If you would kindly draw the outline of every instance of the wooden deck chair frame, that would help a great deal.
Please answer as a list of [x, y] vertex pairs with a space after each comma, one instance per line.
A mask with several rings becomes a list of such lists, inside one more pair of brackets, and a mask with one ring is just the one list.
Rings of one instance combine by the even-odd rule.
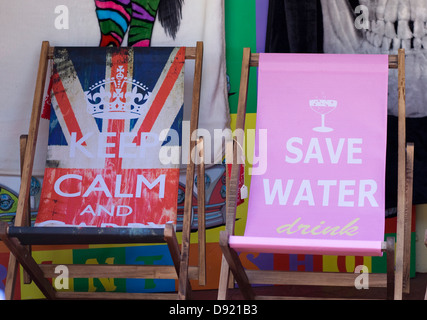
[[[28, 134], [20, 138], [21, 158], [21, 183], [14, 227], [0, 221], [0, 238], [11, 252], [8, 268], [5, 294], [7, 299], [13, 299], [15, 282], [19, 264], [23, 265], [26, 283], [33, 281], [47, 298], [52, 299], [182, 299], [191, 298], [191, 279], [199, 280], [200, 285], [206, 284], [204, 193], [204, 179], [199, 179], [202, 183], [197, 184], [198, 193], [199, 235], [199, 257], [198, 266], [189, 266], [192, 200], [195, 172], [204, 177], [204, 162], [196, 166], [191, 158], [186, 169], [186, 185], [181, 250], [178, 243], [173, 225], [167, 224], [164, 230], [146, 232], [144, 228], [89, 228], [31, 227], [29, 215], [29, 195], [31, 179], [45, 84], [48, 62], [53, 56], [53, 49], [46, 40], [42, 45], [29, 130]], [[31, 245], [82, 244], [114, 244], [144, 243], [167, 243], [174, 266], [122, 265], [67, 265], [70, 278], [134, 278], [157, 279], [178, 279], [178, 293], [123, 293], [73, 292], [57, 291], [47, 279], [55, 276], [56, 265], [38, 265], [31, 255]], [[198, 42], [196, 47], [186, 47], [185, 59], [195, 60], [195, 67], [193, 85], [193, 96], [190, 127], [192, 133], [198, 127], [203, 51], [203, 42]], [[196, 141], [190, 141], [190, 150], [196, 150], [203, 156], [203, 139]]]
[[[369, 274], [369, 286], [386, 288], [386, 299], [402, 299], [404, 293], [409, 293], [410, 228], [411, 224], [413, 167], [414, 147], [411, 143], [406, 144], [405, 103], [405, 53], [403, 49], [396, 55], [389, 55], [389, 69], [398, 69], [398, 188], [397, 211], [397, 224], [396, 247], [394, 237], [388, 239], [382, 244], [383, 251], [387, 251], [387, 274]], [[234, 226], [236, 218], [236, 214], [239, 174], [239, 165], [232, 165], [231, 176], [227, 185], [227, 207], [226, 230], [220, 233], [220, 244], [223, 254], [220, 277], [218, 296], [219, 301], [227, 299], [227, 290], [233, 287], [235, 279], [244, 298], [249, 299], [277, 298], [284, 299], [290, 297], [260, 297], [256, 295], [253, 284], [278, 285], [294, 285], [331, 286], [354, 287], [355, 281], [358, 274], [314, 272], [289, 272], [281, 271], [245, 270], [236, 251], [229, 246], [229, 237], [234, 234]], [[250, 67], [258, 67], [259, 61], [259, 54], [251, 52], [250, 48], [245, 48], [243, 54], [240, 89], [236, 125], [236, 129], [244, 130], [245, 124], [246, 108]], [[237, 143], [235, 140], [233, 148], [233, 164], [237, 164]]]
[[[427, 229], [425, 230], [424, 243], [427, 249]], [[424, 300], [427, 300], [427, 286], [426, 289]]]

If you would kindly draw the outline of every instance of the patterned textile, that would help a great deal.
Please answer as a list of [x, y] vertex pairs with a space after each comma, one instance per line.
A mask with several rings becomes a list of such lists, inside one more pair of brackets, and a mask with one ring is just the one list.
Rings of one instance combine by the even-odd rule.
[[101, 37], [100, 46], [113, 46], [120, 47], [127, 31], [129, 28], [128, 42], [128, 46], [139, 46], [146, 47], [150, 46], [150, 39], [159, 3], [160, 0], [95, 0], [96, 12], [100, 27], [101, 33]]

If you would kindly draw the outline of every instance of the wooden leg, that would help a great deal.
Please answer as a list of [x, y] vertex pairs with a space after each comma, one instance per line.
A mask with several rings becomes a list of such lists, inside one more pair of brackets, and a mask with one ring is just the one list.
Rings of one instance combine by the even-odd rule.
[[32, 257], [30, 253], [25, 247], [21, 245], [17, 239], [8, 237], [8, 226], [5, 222], [0, 222], [0, 238], [6, 246], [7, 246], [11, 253], [16, 259], [23, 267], [28, 273], [39, 288], [45, 296], [49, 299], [54, 299], [56, 292], [48, 280], [44, 276], [43, 272], [40, 268], [36, 262]]
[[[167, 243], [178, 277], [179, 280], [180, 278], [181, 255], [180, 251], [179, 246], [174, 228], [172, 224], [166, 224], [164, 233], [165, 239]], [[191, 286], [187, 276], [186, 282], [185, 280], [184, 284], [186, 285], [186, 295], [185, 299], [189, 299], [191, 296]], [[181, 281], [177, 282], [181, 285]]]
[[[28, 137], [25, 138], [25, 155], [23, 158], [23, 162], [21, 165], [21, 181], [15, 219], [15, 225], [22, 226], [26, 218], [25, 213], [27, 210], [29, 197], [33, 164], [36, 148], [40, 115], [42, 107], [44, 90], [48, 64], [48, 60], [49, 42], [44, 41], [41, 48], [38, 71], [37, 70], [36, 86], [33, 101]], [[6, 284], [6, 298], [13, 299], [14, 284], [15, 270], [17, 270], [16, 260], [11, 256], [9, 262], [8, 277], [8, 281]], [[28, 139], [28, 147], [26, 142]], [[24, 150], [20, 149], [22, 153]], [[9, 275], [9, 272], [13, 273]]]
[[220, 234], [220, 241], [219, 243], [225, 258], [226, 259], [239, 287], [245, 299], [249, 300], [253, 300], [255, 298], [255, 294], [250, 284], [245, 271], [236, 252], [228, 246], [229, 235], [227, 231], [222, 231]]
[[220, 279], [218, 287], [218, 295], [217, 299], [220, 300], [227, 300], [228, 296], [228, 289], [230, 278], [230, 268], [226, 259], [223, 254], [220, 272]]
[[167, 243], [177, 274], [179, 274], [180, 255], [180, 251], [179, 246], [173, 226], [174, 225], [168, 224], [166, 224], [164, 234], [165, 239]]
[[197, 166], [197, 174], [198, 178], [197, 189], [198, 198], [197, 196], [198, 208], [198, 235], [199, 261], [198, 265], [199, 273], [199, 286], [206, 286], [206, 238], [205, 205], [205, 175], [204, 144], [202, 136], [198, 141], [197, 144], [198, 153], [200, 158], [200, 162]]
[[[424, 243], [427, 248], [427, 230], [426, 228], [425, 234]], [[425, 300], [427, 300], [427, 287], [426, 289]]]
[[[20, 157], [21, 175], [22, 173], [26, 148], [28, 139], [28, 135], [21, 135], [20, 138]], [[23, 214], [24, 212], [23, 226], [31, 226], [31, 210], [30, 199], [29, 197], [25, 207], [24, 206]], [[26, 271], [24, 271], [23, 278], [24, 285], [25, 284], [30, 284], [31, 282], [31, 278]], [[30, 245], [26, 246], [25, 246], [30, 253], [32, 249]], [[16, 220], [15, 225], [17, 225], [18, 224]]]
[[[12, 253], [9, 258], [8, 269], [5, 288], [5, 296], [7, 300], [13, 300], [16, 279], [18, 272], [19, 265], [14, 255]], [[29, 196], [23, 210], [23, 215], [22, 220], [20, 216], [15, 217], [15, 226], [30, 226], [31, 222], [31, 218], [30, 201]], [[20, 135], [20, 160], [21, 174], [22, 174], [25, 152], [27, 144], [28, 139], [28, 135]], [[23, 284], [31, 284], [31, 278], [24, 269], [23, 280]], [[31, 246], [26, 246], [27, 250], [31, 253]]]
[[[183, 218], [181, 256], [180, 263], [179, 284], [178, 297], [180, 300], [188, 298], [189, 292], [187, 293], [188, 274], [190, 247], [191, 227], [192, 204], [195, 168], [191, 153], [196, 148], [196, 142], [194, 139], [190, 139], [189, 143], [190, 147], [188, 156], [189, 164], [187, 165], [185, 194]], [[193, 86], [193, 97], [190, 121], [190, 132], [194, 133], [198, 126], [200, 94], [202, 70], [203, 48], [203, 42], [197, 42], [195, 68]]]
[[408, 143], [406, 150], [406, 182], [405, 197], [406, 195], [405, 204], [406, 205], [405, 212], [404, 242], [403, 263], [403, 293], [410, 294], [410, 267], [411, 245], [411, 237], [412, 215], [413, 208], [412, 204], [413, 192], [413, 177], [414, 155], [414, 143]]
[[10, 253], [7, 272], [5, 287], [5, 299], [8, 300], [13, 300], [15, 292], [14, 291], [19, 268], [19, 265], [15, 257], [12, 253]]
[[387, 247], [386, 251], [387, 257], [387, 300], [392, 300], [394, 299], [395, 283], [395, 269], [394, 271], [395, 263], [395, 238], [393, 237], [388, 237], [387, 240]]

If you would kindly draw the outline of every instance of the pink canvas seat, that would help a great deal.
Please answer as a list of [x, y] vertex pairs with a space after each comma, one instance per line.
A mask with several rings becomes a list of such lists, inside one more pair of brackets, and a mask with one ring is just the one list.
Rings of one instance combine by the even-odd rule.
[[230, 236], [229, 241], [229, 246], [238, 252], [252, 252], [269, 253], [292, 254], [307, 254], [314, 255], [320, 253], [326, 255], [347, 255], [351, 254], [357, 256], [375, 256], [382, 255], [383, 241], [355, 241], [343, 240], [339, 241], [335, 240], [297, 239], [280, 239], [269, 237]]
[[[244, 235], [235, 235], [236, 203], [238, 166], [233, 165], [229, 186], [226, 230], [221, 234], [220, 245], [224, 256], [220, 284], [219, 299], [225, 299], [230, 269], [246, 298], [255, 298], [255, 293], [251, 288], [251, 284], [290, 284], [285, 281], [291, 277], [293, 285], [298, 278], [306, 285], [305, 275], [292, 273], [287, 277], [283, 271], [273, 276], [274, 271], [245, 271], [239, 259], [240, 252], [354, 256], [381, 256], [385, 250], [391, 262], [388, 273], [388, 284], [395, 276], [393, 270], [394, 240], [384, 241], [385, 215], [385, 170], [387, 135], [387, 108], [389, 68], [399, 68], [400, 120], [405, 118], [404, 83], [404, 51], [399, 52], [399, 56], [375, 55], [343, 55], [253, 54], [246, 48], [243, 57], [241, 87], [236, 129], [244, 129], [248, 77], [250, 66], [258, 66], [258, 100], [254, 148], [258, 163], [252, 169], [247, 218]], [[398, 217], [396, 280], [396, 290], [389, 287], [388, 298], [401, 298], [403, 282], [403, 248], [406, 244], [404, 215], [412, 206], [412, 178], [413, 146], [406, 148], [404, 120], [399, 128], [399, 178], [401, 186], [398, 192]], [[342, 285], [341, 274], [331, 274], [331, 280], [321, 281], [317, 284]], [[385, 286], [387, 279], [381, 275], [379, 283]], [[238, 155], [234, 155], [233, 163], [240, 159]], [[324, 279], [324, 275], [319, 274], [318, 279]]]

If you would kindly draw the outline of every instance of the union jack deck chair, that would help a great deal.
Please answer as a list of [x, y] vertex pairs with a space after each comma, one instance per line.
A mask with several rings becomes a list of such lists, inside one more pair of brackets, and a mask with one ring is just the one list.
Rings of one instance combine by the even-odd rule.
[[[0, 222], [0, 238], [11, 251], [6, 289], [6, 298], [12, 298], [18, 262], [25, 270], [25, 282], [33, 281], [48, 299], [175, 299], [186, 299], [191, 297], [190, 279], [198, 279], [201, 285], [205, 284], [204, 197], [199, 196], [199, 266], [189, 267], [190, 227], [195, 173], [204, 176], [203, 160], [196, 166], [193, 158], [181, 152], [195, 150], [199, 157], [203, 158], [203, 138], [196, 141], [182, 136], [184, 97], [184, 64], [187, 59], [195, 60], [190, 129], [194, 133], [198, 125], [203, 49], [203, 42], [198, 42], [196, 47], [168, 48], [108, 48], [50, 47], [48, 42], [43, 42], [28, 136], [21, 137], [22, 179], [15, 222], [13, 226]], [[111, 278], [178, 279], [178, 293], [74, 292], [57, 290], [47, 279], [54, 277], [56, 265], [39, 265], [31, 254], [31, 245], [130, 244], [145, 244], [166, 243], [174, 265], [67, 265], [70, 278]], [[49, 60], [53, 60], [51, 80], [51, 105], [46, 167], [39, 209], [34, 227], [30, 222], [28, 211], [29, 192], [43, 99], [44, 86]], [[178, 185], [180, 170], [186, 170], [186, 185], [181, 250], [176, 235]], [[197, 194], [204, 195], [204, 179], [199, 179]]]

